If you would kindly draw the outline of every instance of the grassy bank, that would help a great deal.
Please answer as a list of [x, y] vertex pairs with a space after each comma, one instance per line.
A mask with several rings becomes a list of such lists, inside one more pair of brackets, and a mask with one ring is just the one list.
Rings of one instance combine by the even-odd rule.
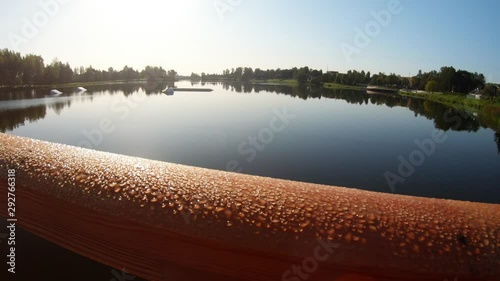
[[494, 98], [485, 100], [471, 99], [464, 96], [455, 95], [451, 94], [437, 93], [415, 93], [400, 91], [399, 93], [404, 96], [419, 98], [431, 101], [440, 103], [454, 108], [467, 110], [470, 111], [480, 111], [485, 110], [497, 112], [500, 112], [500, 98]]

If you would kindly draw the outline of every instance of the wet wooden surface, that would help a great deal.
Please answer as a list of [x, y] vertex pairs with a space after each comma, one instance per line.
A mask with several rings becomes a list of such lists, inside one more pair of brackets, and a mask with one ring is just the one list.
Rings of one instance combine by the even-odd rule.
[[371, 192], [354, 189], [297, 182], [217, 171], [100, 152], [30, 139], [0, 134], [0, 178], [1, 216], [6, 218], [7, 169], [16, 169], [17, 222], [29, 231], [92, 259], [119, 268], [126, 268], [132, 274], [154, 280], [413, 280], [497, 280], [500, 275], [500, 205], [414, 197]]

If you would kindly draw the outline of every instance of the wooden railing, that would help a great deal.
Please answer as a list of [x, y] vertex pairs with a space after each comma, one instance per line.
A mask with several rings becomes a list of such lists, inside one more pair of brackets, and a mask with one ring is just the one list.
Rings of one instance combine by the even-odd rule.
[[414, 197], [371, 192], [354, 189], [297, 182], [204, 169], [106, 153], [8, 135], [0, 133], [0, 216], [7, 218], [7, 169], [15, 169], [17, 223], [31, 232], [82, 255], [147, 279], [158, 280], [448, 280], [498, 280], [500, 273], [500, 205]]

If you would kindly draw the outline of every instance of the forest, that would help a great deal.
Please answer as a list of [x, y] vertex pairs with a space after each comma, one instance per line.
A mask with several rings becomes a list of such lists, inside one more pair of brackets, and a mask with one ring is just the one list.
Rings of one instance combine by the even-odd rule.
[[307, 84], [318, 85], [322, 83], [335, 83], [348, 86], [361, 86], [372, 85], [419, 90], [425, 90], [431, 92], [450, 92], [466, 94], [477, 88], [482, 90], [486, 85], [485, 76], [476, 72], [472, 73], [464, 70], [456, 70], [452, 66], [443, 67], [438, 71], [423, 72], [419, 70], [417, 75], [412, 77], [403, 77], [394, 73], [386, 74], [385, 73], [371, 74], [370, 71], [364, 71], [350, 70], [345, 73], [341, 73], [334, 71], [329, 71], [324, 73], [320, 70], [310, 69], [308, 66], [299, 68], [295, 67], [290, 69], [271, 69], [263, 70], [259, 68], [253, 69], [249, 67], [239, 67], [225, 70], [220, 74], [201, 74], [191, 73], [191, 79], [199, 79], [203, 81], [218, 80], [225, 80], [248, 81], [256, 80], [260, 81], [271, 80], [297, 80], [299, 84]]
[[[380, 72], [372, 75], [369, 71], [348, 70], [346, 74], [335, 71], [324, 72], [304, 66], [299, 68], [281, 69], [268, 69], [264, 70], [259, 68], [241, 67], [223, 70], [221, 74], [193, 73], [187, 78], [204, 81], [225, 80], [244, 82], [276, 80], [294, 80], [300, 85], [309, 85], [318, 86], [324, 83], [334, 83], [349, 86], [361, 86], [372, 85], [428, 91], [433, 92], [456, 93], [466, 94], [476, 89], [484, 89], [483, 93], [492, 96], [497, 94], [495, 86], [486, 84], [484, 75], [476, 72], [473, 73], [465, 70], [457, 70], [451, 66], [441, 67], [439, 71], [434, 70], [427, 72], [418, 71], [417, 75], [410, 77], [403, 77], [394, 73], [387, 74]], [[125, 65], [122, 70], [116, 70], [110, 67], [106, 70], [95, 69], [91, 66], [85, 67], [73, 67], [56, 59], [47, 65], [41, 55], [29, 54], [23, 56], [19, 53], [4, 48], [0, 53], [0, 85], [6, 87], [48, 85], [87, 82], [112, 81], [129, 81], [141, 79], [151, 81], [169, 81], [179, 78], [175, 70], [167, 70], [157, 66], [147, 66], [141, 71]]]
[[120, 70], [116, 70], [110, 67], [106, 70], [102, 70], [96, 69], [91, 66], [83, 67], [82, 66], [73, 68], [68, 64], [55, 59], [49, 64], [46, 64], [43, 58], [40, 55], [28, 54], [22, 57], [20, 53], [11, 51], [7, 49], [0, 50], [0, 85], [11, 87], [18, 86], [53, 85], [80, 82], [117, 81], [130, 81], [140, 79], [152, 80], [151, 79], [174, 80], [177, 74], [174, 70], [166, 70], [161, 67], [153, 66], [147, 66], [141, 71], [135, 69], [131, 67], [125, 66]]

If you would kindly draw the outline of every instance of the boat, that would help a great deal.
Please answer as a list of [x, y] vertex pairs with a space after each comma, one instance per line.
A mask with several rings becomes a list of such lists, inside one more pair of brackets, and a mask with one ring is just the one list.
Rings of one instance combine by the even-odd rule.
[[50, 92], [50, 96], [59, 96], [63, 94], [64, 93], [56, 89], [52, 89]]
[[162, 92], [166, 93], [168, 95], [173, 95], [174, 93], [174, 88], [172, 87], [168, 87], [167, 89]]
[[78, 92], [79, 94], [83, 93], [87, 91], [87, 89], [83, 87], [77, 87]]

